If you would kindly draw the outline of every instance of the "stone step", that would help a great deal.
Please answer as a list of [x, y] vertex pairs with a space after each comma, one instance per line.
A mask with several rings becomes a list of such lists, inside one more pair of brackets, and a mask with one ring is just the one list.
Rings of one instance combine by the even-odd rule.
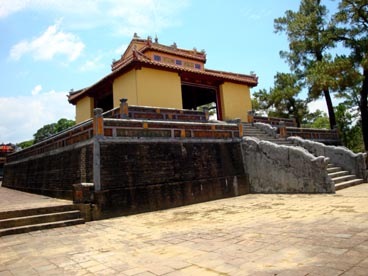
[[364, 180], [362, 179], [354, 179], [352, 180], [351, 180], [339, 183], [335, 185], [335, 189], [336, 191], [339, 190], [350, 187], [364, 183]]
[[347, 171], [338, 171], [336, 172], [328, 173], [328, 175], [332, 178], [334, 178], [342, 176], [349, 175], [349, 172]]
[[68, 211], [79, 210], [77, 207], [71, 204], [67, 204], [69, 205], [61, 205], [55, 206], [43, 207], [28, 209], [13, 210], [11, 211], [0, 212], [0, 220], [5, 219], [18, 217], [33, 216], [44, 214], [53, 213], [64, 212]]
[[260, 136], [271, 137], [266, 134], [262, 132], [252, 132], [246, 131], [242, 133], [244, 134], [242, 135], [249, 136]]
[[67, 205], [63, 205], [19, 210], [0, 212], [0, 236], [22, 233], [38, 230], [47, 229], [72, 225], [81, 224], [85, 222], [81, 215], [80, 210], [75, 206], [71, 204]]
[[243, 124], [244, 127], [243, 134], [245, 136], [255, 137], [259, 139], [260, 140], [268, 141], [279, 145], [283, 145], [292, 146], [293, 144], [292, 142], [285, 139], [277, 138], [272, 137], [274, 136], [269, 135], [265, 132], [255, 127], [250, 124]]
[[271, 136], [267, 136], [264, 134], [251, 134], [245, 133], [247, 134], [243, 134], [243, 136], [254, 137], [256, 137], [260, 139], [266, 139], [271, 138]]
[[257, 128], [253, 128], [245, 127], [244, 129], [243, 127], [243, 132], [258, 132], [263, 133], [265, 132]]
[[61, 212], [44, 214], [28, 216], [16, 217], [5, 219], [0, 220], [0, 229], [19, 227], [28, 225], [32, 225], [52, 222], [61, 221], [67, 221], [75, 219], [79, 219], [81, 218], [81, 214], [79, 210], [73, 210], [71, 211]]
[[354, 175], [345, 175], [343, 176], [332, 178], [332, 180], [335, 184], [336, 186], [336, 184], [348, 181], [355, 179], [356, 179], [356, 176]]
[[344, 170], [340, 167], [333, 166], [331, 167], [327, 167], [327, 169], [326, 169], [328, 173], [332, 173], [341, 171]]
[[44, 223], [29, 225], [17, 227], [2, 229], [0, 229], [0, 237], [3, 236], [8, 235], [25, 233], [33, 231], [48, 229], [60, 227], [70, 226], [75, 225], [82, 224], [84, 223], [84, 219], [80, 218], [78, 219], [68, 220], [64, 221], [60, 221], [48, 223]]

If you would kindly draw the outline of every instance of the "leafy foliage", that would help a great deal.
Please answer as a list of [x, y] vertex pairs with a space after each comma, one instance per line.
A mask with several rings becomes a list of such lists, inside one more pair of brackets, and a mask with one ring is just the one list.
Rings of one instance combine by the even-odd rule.
[[296, 98], [301, 91], [302, 87], [296, 75], [289, 74], [285, 73], [277, 73], [275, 77], [274, 87], [269, 90], [269, 93], [264, 89], [259, 90], [253, 94], [254, 99], [253, 102], [255, 110], [261, 110], [266, 112], [269, 116], [287, 118], [294, 117], [299, 127], [304, 117], [308, 112], [307, 107], [307, 102], [303, 100]]
[[322, 5], [320, 0], [302, 0], [297, 12], [289, 10], [285, 12], [285, 16], [275, 19], [274, 24], [275, 32], [282, 32], [286, 33], [289, 41], [289, 52], [284, 51], [280, 53], [281, 57], [285, 58], [289, 64], [291, 71], [295, 74], [308, 85], [310, 91], [309, 96], [315, 99], [323, 95], [325, 96], [326, 102], [328, 109], [331, 129], [336, 124], [334, 111], [330, 94], [330, 84], [328, 80], [329, 75], [325, 73], [328, 62], [330, 58], [327, 52], [327, 50], [335, 46], [335, 41], [332, 39], [333, 35], [333, 29], [328, 19], [328, 13], [326, 7]]
[[336, 112], [339, 134], [343, 144], [348, 148], [356, 152], [364, 151], [364, 145], [363, 145], [361, 124], [360, 121], [354, 123], [355, 119], [353, 114], [349, 111], [346, 104], [339, 104], [336, 108]]
[[34, 143], [37, 143], [48, 138], [49, 137], [66, 129], [70, 127], [75, 125], [75, 121], [63, 118], [58, 121], [58, 122], [50, 124], [48, 124], [39, 129], [34, 135]]
[[368, 152], [368, 4], [366, 0], [341, 0], [339, 6], [339, 11], [334, 15], [335, 29], [335, 40], [343, 43], [346, 48], [350, 49], [350, 53], [348, 57], [352, 65], [349, 75], [353, 80], [355, 75], [360, 75], [360, 78], [357, 78], [355, 86], [351, 87], [351, 91], [354, 92], [359, 91], [358, 96], [361, 124], [361, 127], [365, 148]]
[[309, 128], [315, 128], [328, 129], [329, 127], [329, 121], [328, 117], [326, 113], [318, 109], [314, 112], [308, 113], [304, 118], [302, 125], [302, 127]]
[[29, 141], [24, 141], [17, 144], [17, 147], [19, 147], [23, 149], [27, 148], [33, 145], [34, 144], [34, 140], [27, 140]]

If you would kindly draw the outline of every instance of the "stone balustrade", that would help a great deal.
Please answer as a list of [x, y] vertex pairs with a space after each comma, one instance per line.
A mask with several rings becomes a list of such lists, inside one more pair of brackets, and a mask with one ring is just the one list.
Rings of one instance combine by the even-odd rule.
[[288, 140], [292, 141], [296, 145], [305, 148], [309, 152], [316, 156], [323, 156], [329, 158], [329, 161], [334, 164], [341, 167], [360, 178], [368, 180], [367, 155], [367, 153], [355, 153], [348, 149], [344, 147], [340, 146], [333, 146], [327, 145], [317, 142], [302, 139], [299, 137], [288, 137]]
[[334, 185], [326, 170], [328, 163], [328, 159], [322, 156], [316, 157], [303, 148], [297, 147], [290, 147], [276, 144], [250, 137], [244, 137], [241, 145], [243, 157], [243, 161], [245, 173], [249, 181], [250, 192], [255, 193], [331, 193], [335, 192]]

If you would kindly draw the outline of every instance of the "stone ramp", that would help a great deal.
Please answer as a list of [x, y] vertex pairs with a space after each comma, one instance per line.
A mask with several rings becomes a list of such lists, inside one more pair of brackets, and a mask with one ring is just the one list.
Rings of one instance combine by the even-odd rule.
[[23, 233], [38, 230], [60, 227], [84, 223], [84, 220], [81, 216], [81, 212], [71, 201], [52, 198], [40, 195], [31, 194], [6, 188], [0, 186], [0, 236]]
[[[364, 179], [359, 178], [355, 175], [350, 173], [342, 168], [334, 164], [330, 163], [327, 169], [328, 174], [335, 185], [335, 191], [339, 190], [365, 183]], [[264, 130], [257, 127], [252, 124], [248, 123], [243, 123], [243, 136], [255, 137], [261, 140], [271, 142], [280, 145], [291, 146], [295, 146], [292, 141], [284, 138], [275, 137], [265, 132]]]

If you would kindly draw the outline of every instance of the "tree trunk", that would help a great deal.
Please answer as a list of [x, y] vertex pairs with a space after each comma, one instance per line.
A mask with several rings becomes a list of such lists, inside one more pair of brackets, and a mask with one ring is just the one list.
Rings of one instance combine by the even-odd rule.
[[335, 115], [331, 98], [329, 91], [329, 89], [325, 89], [323, 90], [327, 106], [329, 115], [330, 128], [333, 129], [336, 125], [336, 120]]
[[364, 76], [362, 88], [360, 92], [360, 106], [362, 125], [362, 131], [365, 150], [368, 151], [368, 105], [367, 101], [368, 91], [368, 69], [364, 69], [363, 76]]

